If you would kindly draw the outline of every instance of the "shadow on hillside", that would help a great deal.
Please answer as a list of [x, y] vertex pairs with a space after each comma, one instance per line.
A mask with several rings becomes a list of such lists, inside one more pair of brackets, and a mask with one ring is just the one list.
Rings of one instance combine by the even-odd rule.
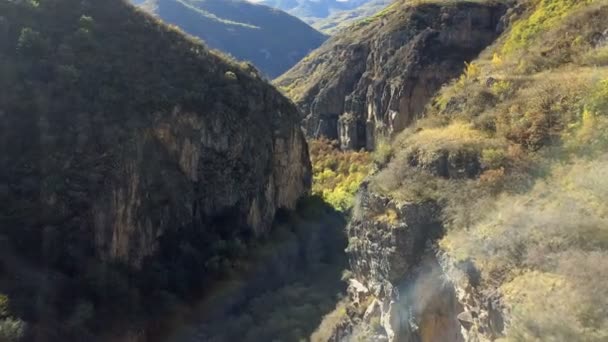
[[347, 245], [345, 234], [346, 221], [342, 213], [336, 211], [318, 197], [309, 197], [300, 202], [295, 212], [282, 211], [278, 214], [272, 232], [268, 237], [252, 246], [246, 261], [240, 260], [229, 276], [207, 288], [202, 300], [179, 323], [171, 327], [172, 332], [166, 340], [173, 341], [292, 341], [307, 340], [326, 314], [332, 311], [345, 292], [345, 284], [341, 279], [346, 263], [345, 249]]
[[[161, 237], [158, 255], [147, 260], [139, 271], [117, 264], [81, 259], [87, 270], [70, 273], [63, 265], [70, 260], [70, 248], [59, 249], [67, 251], [44, 263], [25, 257], [20, 251], [8, 251], [15, 239], [0, 237], [0, 311], [8, 297], [12, 316], [27, 323], [17, 335], [23, 335], [23, 341], [119, 341], [119, 337], [135, 341], [290, 341], [307, 340], [325, 315], [331, 311], [344, 293], [346, 285], [340, 280], [346, 265], [345, 221], [344, 216], [315, 196], [301, 200], [296, 211], [283, 211], [278, 214], [270, 234], [262, 239], [256, 239], [236, 222], [231, 222], [230, 213], [205, 229], [187, 227]], [[7, 326], [2, 326], [4, 315], [0, 312], [0, 341]]]

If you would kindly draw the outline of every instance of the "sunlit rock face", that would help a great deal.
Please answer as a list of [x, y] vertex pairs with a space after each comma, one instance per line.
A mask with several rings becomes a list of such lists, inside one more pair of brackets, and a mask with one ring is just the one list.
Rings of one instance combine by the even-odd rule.
[[369, 323], [374, 322], [378, 326], [370, 328], [379, 340], [381, 335], [388, 341], [462, 341], [460, 329], [456, 316], [459, 312], [459, 305], [455, 298], [454, 291], [443, 278], [443, 274], [430, 248], [430, 244], [442, 234], [440, 207], [434, 203], [399, 203], [371, 192], [364, 186], [360, 193], [355, 215], [348, 227], [350, 264], [354, 274], [354, 281], [359, 285], [359, 289], [351, 290], [351, 293], [359, 293], [362, 298], [374, 298], [369, 305], [370, 299], [358, 300], [358, 302], [367, 304], [365, 319], [368, 323], [353, 329], [355, 335], [364, 334], [361, 330], [370, 330]]
[[278, 79], [275, 83], [287, 90], [305, 115], [304, 125], [307, 135], [313, 137], [322, 136], [339, 140], [344, 149], [374, 148], [375, 140], [380, 136], [390, 136], [410, 125], [422, 112], [425, 106], [442, 85], [461, 74], [466, 62], [474, 58], [499, 35], [498, 25], [506, 7], [498, 4], [459, 3], [443, 6], [435, 4], [394, 6], [385, 14], [343, 31], [333, 37], [320, 48]]
[[350, 280], [347, 315], [336, 325], [331, 341], [443, 342], [476, 341], [490, 341], [502, 336], [505, 326], [505, 313], [499, 298], [495, 294], [485, 293], [478, 288], [479, 275], [471, 263], [462, 262], [456, 263], [432, 246], [443, 233], [441, 221], [441, 207], [432, 201], [421, 203], [399, 202], [374, 193], [365, 183], [359, 194], [353, 217], [347, 229], [349, 240], [348, 253], [353, 276]]

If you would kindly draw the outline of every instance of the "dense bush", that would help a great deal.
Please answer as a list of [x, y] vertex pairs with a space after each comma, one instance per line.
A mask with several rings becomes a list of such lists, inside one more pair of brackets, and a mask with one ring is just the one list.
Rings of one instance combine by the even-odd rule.
[[[344, 294], [345, 286], [341, 276], [346, 265], [344, 228], [346, 223], [342, 215], [317, 196], [301, 200], [296, 211], [279, 215], [272, 233], [266, 240], [253, 246], [234, 272], [214, 290], [208, 291], [200, 307], [207, 308], [195, 313], [195, 316], [209, 317], [202, 322], [195, 320], [175, 329], [175, 339], [202, 336], [205, 341], [241, 341], [246, 342], [269, 341], [305, 341], [320, 323], [322, 317], [331, 311]], [[226, 312], [214, 316], [212, 312]]]
[[369, 153], [364, 151], [341, 151], [338, 147], [336, 142], [332, 142], [326, 139], [309, 141], [311, 159], [313, 167], [313, 193], [321, 196], [329, 203], [337, 209], [342, 211], [346, 211], [352, 207], [354, 203], [354, 197], [360, 185], [364, 179], [369, 173], [372, 159]]
[[6, 295], [0, 294], [0, 341], [5, 342], [16, 342], [20, 340], [23, 335], [25, 327], [24, 322], [18, 319], [12, 318], [9, 305], [9, 300]]
[[550, 178], [537, 184], [533, 190], [522, 195], [504, 197], [492, 203], [485, 215], [466, 230], [451, 231], [442, 242], [442, 246], [452, 255], [474, 260], [486, 280], [502, 285], [506, 302], [514, 308], [514, 319], [510, 337], [514, 340], [544, 339], [567, 340], [571, 338], [588, 341], [603, 341], [608, 335], [608, 308], [606, 283], [608, 236], [606, 215], [608, 211], [604, 201], [608, 193], [608, 181], [605, 176], [605, 171], [608, 167], [607, 161], [592, 161], [576, 160], [572, 164], [555, 168]]
[[573, 9], [592, 3], [595, 0], [539, 0], [527, 18], [516, 23], [511, 30], [505, 43], [501, 50], [506, 53], [512, 52], [518, 49], [527, 47], [531, 41], [541, 34], [556, 27], [563, 19], [572, 14]]

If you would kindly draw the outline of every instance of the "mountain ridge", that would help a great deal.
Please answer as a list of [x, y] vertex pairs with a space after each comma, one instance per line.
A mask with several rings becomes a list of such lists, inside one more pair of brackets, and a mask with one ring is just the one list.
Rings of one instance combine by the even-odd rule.
[[[0, 2], [0, 83], [10, 89], [0, 94], [0, 199], [4, 204], [0, 210], [0, 340], [13, 320], [5, 320], [8, 301], [12, 315], [25, 322], [15, 334], [25, 333], [24, 339], [67, 341], [114, 341], [127, 337], [149, 340], [140, 333], [214, 283], [248, 247], [272, 233], [276, 213], [295, 209], [299, 199], [310, 191], [310, 162], [305, 139], [300, 131], [298, 110], [253, 69], [239, 64], [122, 0], [91, 1], [63, 0], [32, 2]], [[35, 305], [30, 305], [32, 297], [40, 298]]]
[[184, 31], [203, 40], [207, 45], [229, 54], [242, 61], [250, 61], [266, 75], [272, 78], [282, 73], [323, 42], [327, 38], [322, 34], [298, 19], [278, 10], [259, 4], [253, 4], [243, 0], [147, 0], [138, 5], [143, 9], [169, 23], [177, 26]]
[[374, 14], [389, 4], [393, 0], [351, 0], [347, 1], [329, 0], [293, 0], [289, 1], [279, 0], [256, 0], [255, 3], [262, 3], [272, 7], [281, 9], [305, 21], [321, 31], [329, 34], [333, 33], [338, 29], [346, 26], [350, 23]]

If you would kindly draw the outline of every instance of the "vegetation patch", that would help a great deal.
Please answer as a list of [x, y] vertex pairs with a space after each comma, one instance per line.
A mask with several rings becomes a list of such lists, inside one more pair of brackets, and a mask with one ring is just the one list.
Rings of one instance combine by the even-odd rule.
[[382, 213], [374, 218], [378, 222], [384, 223], [392, 225], [396, 224], [398, 221], [398, 216], [397, 212], [393, 209], [389, 208], [383, 213]]
[[10, 305], [8, 296], [0, 293], [0, 341], [12, 342], [16, 342], [20, 341], [23, 335], [25, 328], [25, 323], [19, 319], [17, 319], [11, 316]]
[[405, 146], [414, 146], [418, 148], [422, 148], [429, 151], [434, 151], [442, 149], [451, 150], [457, 150], [467, 146], [477, 146], [485, 143], [488, 136], [482, 132], [475, 129], [471, 124], [463, 122], [455, 121], [444, 127], [435, 127], [426, 129], [422, 128], [419, 132], [408, 137], [401, 143]]
[[324, 317], [321, 323], [317, 329], [313, 333], [310, 338], [310, 342], [325, 342], [330, 340], [335, 331], [339, 324], [348, 318], [347, 313], [347, 309], [348, 303], [346, 300], [342, 300], [337, 304], [335, 309]]
[[582, 7], [593, 2], [595, 0], [535, 0], [534, 9], [528, 17], [517, 22], [508, 34], [508, 38], [502, 49], [503, 53], [510, 53], [519, 49], [527, 47], [533, 39], [537, 38], [542, 33], [544, 33], [556, 27], [562, 21], [571, 14], [574, 9]]
[[372, 160], [370, 153], [363, 151], [341, 151], [338, 146], [337, 142], [333, 142], [326, 139], [311, 140], [309, 143], [313, 169], [313, 193], [321, 196], [325, 200], [337, 209], [341, 211], [347, 211], [353, 206], [355, 194], [363, 181], [369, 174]]
[[[442, 204], [446, 234], [440, 242], [440, 248], [457, 261], [472, 261], [481, 274], [481, 288], [500, 292], [511, 316], [505, 338], [509, 341], [547, 340], [560, 341], [602, 341], [608, 338], [607, 268], [608, 244], [608, 208], [602, 199], [608, 197], [608, 184], [606, 180], [608, 140], [608, 70], [603, 59], [608, 10], [607, 1], [538, 1], [525, 1], [524, 12], [495, 44], [467, 66], [462, 76], [443, 88], [426, 111], [424, 118], [398, 136], [392, 144], [393, 156], [388, 164], [370, 179], [370, 189], [390, 196], [393, 200], [422, 202], [430, 199]], [[477, 177], [468, 179], [448, 179], [436, 175], [422, 163], [412, 163], [412, 154], [433, 161], [444, 151], [459, 153], [469, 152], [478, 154], [482, 171]]]

